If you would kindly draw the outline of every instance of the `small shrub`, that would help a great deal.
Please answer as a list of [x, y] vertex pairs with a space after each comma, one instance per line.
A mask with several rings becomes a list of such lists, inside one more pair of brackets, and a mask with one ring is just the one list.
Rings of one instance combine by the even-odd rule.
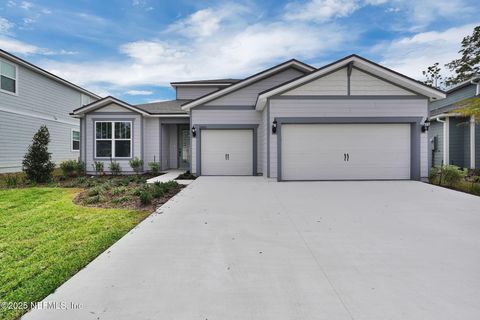
[[105, 193], [105, 189], [100, 186], [98, 186], [88, 189], [87, 194], [87, 196], [94, 196], [102, 194], [104, 191]]
[[77, 171], [78, 169], [78, 162], [75, 160], [67, 160], [60, 163], [60, 168], [62, 172], [63, 176], [69, 177], [73, 177]]
[[161, 186], [154, 184], [155, 185], [151, 186], [151, 194], [153, 198], [161, 198], [165, 193], [165, 188], [162, 186]]
[[118, 184], [122, 186], [128, 186], [130, 183], [131, 182], [129, 177], [126, 177], [118, 181]]
[[453, 165], [449, 165], [447, 166], [443, 166], [441, 170], [442, 181], [440, 182], [444, 184], [444, 185], [452, 187], [453, 186], [457, 184], [462, 180], [466, 173], [465, 171], [460, 169], [459, 167]]
[[28, 150], [24, 157], [22, 164], [23, 171], [26, 173], [27, 179], [33, 182], [41, 183], [46, 182], [51, 180], [55, 165], [51, 160], [51, 153], [48, 152], [48, 145], [50, 141], [50, 135], [48, 129], [45, 125], [42, 125], [34, 136], [31, 146], [29, 144]]
[[131, 201], [131, 198], [128, 196], [121, 196], [123, 197], [115, 198], [111, 199], [111, 202], [115, 204], [123, 203], [126, 202]]
[[142, 160], [137, 157], [135, 157], [135, 158], [129, 161], [130, 166], [134, 172], [138, 175], [142, 172], [143, 164], [143, 160]]
[[131, 194], [135, 196], [140, 196], [141, 193], [145, 191], [145, 187], [143, 186], [141, 186], [136, 188], [131, 191]]
[[98, 203], [102, 200], [101, 199], [100, 195], [93, 195], [95, 196], [90, 196], [84, 199], [85, 203], [89, 204], [93, 204]]
[[185, 173], [179, 175], [176, 179], [179, 180], [195, 180], [197, 177], [193, 175], [190, 171], [186, 171]]
[[154, 174], [158, 174], [160, 171], [160, 163], [155, 162], [151, 162], [147, 165], [149, 165], [151, 173]]
[[121, 167], [119, 163], [115, 161], [111, 161], [110, 166], [109, 164], [109, 169], [112, 175], [118, 175], [122, 172]]
[[114, 196], [120, 195], [126, 193], [127, 189], [128, 190], [127, 188], [123, 186], [118, 186], [120, 187], [116, 187], [111, 190], [111, 194]]
[[94, 170], [97, 174], [104, 174], [104, 163], [100, 161], [94, 161], [94, 164], [93, 162], [92, 166]]
[[76, 171], [78, 176], [84, 176], [86, 171], [86, 163], [80, 160], [76, 162], [78, 163], [77, 164]]
[[17, 175], [13, 174], [7, 174], [5, 177], [5, 183], [6, 187], [10, 188], [14, 188], [17, 187], [18, 183], [19, 183], [19, 179]]
[[151, 203], [152, 199], [152, 197], [151, 193], [146, 190], [142, 190], [139, 195], [139, 198], [142, 205], [146, 205]]

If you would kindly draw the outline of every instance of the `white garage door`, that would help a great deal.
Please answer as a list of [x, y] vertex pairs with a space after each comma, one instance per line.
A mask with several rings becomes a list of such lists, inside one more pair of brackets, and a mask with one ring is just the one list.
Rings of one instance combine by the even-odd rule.
[[282, 128], [282, 147], [281, 152], [282, 180], [340, 180], [383, 179], [410, 179], [410, 124], [284, 124]]
[[253, 175], [253, 130], [207, 130], [201, 131], [201, 175]]

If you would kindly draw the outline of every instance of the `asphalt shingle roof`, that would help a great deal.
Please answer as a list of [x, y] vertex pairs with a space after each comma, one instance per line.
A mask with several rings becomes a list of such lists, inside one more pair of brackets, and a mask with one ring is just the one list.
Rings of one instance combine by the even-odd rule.
[[173, 100], [157, 102], [136, 105], [136, 107], [144, 111], [148, 112], [152, 114], [187, 114], [187, 112], [181, 109], [181, 105], [191, 100], [184, 100], [180, 99], [178, 100]]

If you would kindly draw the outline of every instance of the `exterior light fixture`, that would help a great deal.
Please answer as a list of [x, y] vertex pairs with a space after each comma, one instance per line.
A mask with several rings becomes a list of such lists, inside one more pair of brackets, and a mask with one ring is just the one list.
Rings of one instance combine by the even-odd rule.
[[272, 134], [276, 134], [277, 130], [277, 120], [275, 119], [272, 124]]
[[195, 126], [192, 126], [191, 130], [192, 136], [192, 137], [196, 137], [196, 130]]
[[428, 119], [427, 118], [422, 126], [422, 132], [425, 132], [429, 130], [430, 124], [430, 120]]

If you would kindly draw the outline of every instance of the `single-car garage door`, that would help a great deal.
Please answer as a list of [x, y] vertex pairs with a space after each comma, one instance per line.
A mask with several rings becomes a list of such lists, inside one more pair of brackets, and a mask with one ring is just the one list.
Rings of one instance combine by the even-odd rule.
[[234, 129], [230, 130], [220, 129], [204, 129], [201, 133], [201, 175], [253, 175], [253, 130], [243, 129]]
[[282, 180], [347, 180], [380, 179], [410, 179], [410, 144], [410, 124], [283, 124], [281, 130], [281, 168]]

